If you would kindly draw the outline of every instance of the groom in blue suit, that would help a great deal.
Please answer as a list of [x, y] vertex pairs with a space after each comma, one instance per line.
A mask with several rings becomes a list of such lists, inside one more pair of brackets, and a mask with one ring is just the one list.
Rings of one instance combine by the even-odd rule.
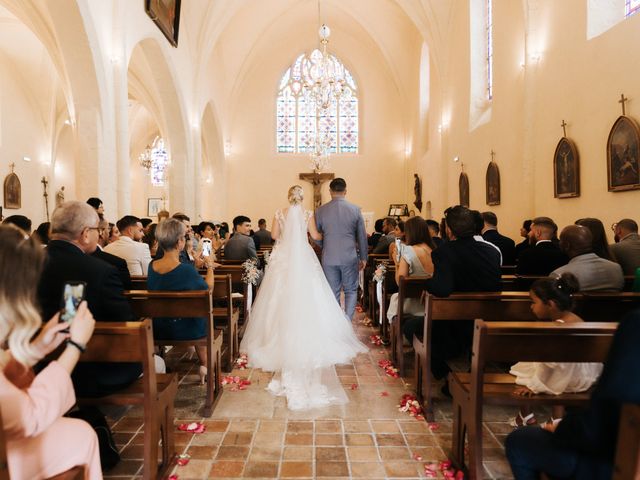
[[323, 234], [322, 247], [322, 266], [328, 281], [338, 301], [340, 296], [340, 289], [344, 290], [345, 298], [345, 312], [349, 320], [353, 318], [357, 299], [358, 277], [359, 270], [363, 269], [366, 264], [368, 244], [364, 221], [359, 207], [345, 200], [346, 192], [346, 181], [341, 178], [336, 178], [329, 184], [332, 201], [316, 209], [315, 216], [318, 231]]

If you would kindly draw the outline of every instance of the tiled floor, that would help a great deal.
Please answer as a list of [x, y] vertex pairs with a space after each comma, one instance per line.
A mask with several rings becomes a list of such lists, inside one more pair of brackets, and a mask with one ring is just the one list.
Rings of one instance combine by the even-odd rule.
[[[378, 366], [378, 360], [388, 358], [385, 347], [371, 345], [369, 336], [378, 332], [354, 320], [360, 338], [372, 348], [368, 354], [357, 357], [351, 365], [337, 367], [337, 371], [350, 399], [349, 404], [301, 412], [288, 411], [284, 398], [276, 398], [264, 390], [272, 375], [258, 370], [234, 370], [233, 374], [248, 378], [252, 383], [246, 390], [234, 391], [227, 386], [211, 418], [201, 417], [204, 387], [197, 385], [197, 366], [178, 351], [168, 357], [169, 366], [180, 373], [180, 385], [176, 403], [176, 424], [191, 421], [204, 421], [206, 433], [192, 434], [176, 431], [175, 436], [178, 453], [190, 454], [189, 464], [173, 469], [179, 480], [217, 478], [425, 478], [424, 464], [445, 460], [451, 447], [451, 403], [445, 399], [435, 399], [436, 429], [430, 429], [426, 422], [417, 420], [398, 410], [399, 399], [405, 393], [412, 393], [409, 377], [403, 380], [389, 377]], [[141, 411], [134, 408], [114, 420], [113, 428], [115, 439], [122, 453], [122, 462], [104, 476], [109, 479], [141, 478], [143, 433]], [[504, 456], [503, 441], [511, 429], [505, 421], [514, 411], [505, 409], [485, 409], [484, 464], [486, 478], [511, 478], [511, 472]]]

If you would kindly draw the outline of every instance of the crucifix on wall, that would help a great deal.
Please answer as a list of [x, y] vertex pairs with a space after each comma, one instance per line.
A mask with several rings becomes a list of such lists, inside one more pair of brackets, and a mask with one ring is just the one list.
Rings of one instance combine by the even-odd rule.
[[336, 176], [332, 173], [322, 173], [315, 172], [311, 173], [299, 173], [299, 179], [309, 182], [313, 185], [314, 199], [314, 209], [316, 209], [322, 204], [321, 197], [321, 188], [323, 183], [327, 181], [333, 180]]

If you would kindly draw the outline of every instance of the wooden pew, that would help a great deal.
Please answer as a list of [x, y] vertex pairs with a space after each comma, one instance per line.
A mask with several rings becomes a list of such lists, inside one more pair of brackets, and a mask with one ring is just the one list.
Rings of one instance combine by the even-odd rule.
[[575, 313], [586, 321], [610, 321], [617, 322], [626, 314], [635, 309], [640, 307], [640, 292], [618, 292], [620, 293], [607, 292], [600, 293], [594, 292], [585, 292], [575, 295], [576, 301], [576, 306]]
[[[150, 480], [163, 477], [172, 465], [175, 454], [174, 441], [174, 401], [177, 391], [177, 374], [156, 374], [153, 356], [154, 347], [151, 320], [147, 319], [141, 322], [97, 322], [93, 335], [87, 346], [87, 350], [80, 358], [80, 362], [141, 362], [143, 366], [143, 376], [127, 388], [107, 396], [96, 398], [78, 398], [79, 405], [142, 405], [144, 412], [144, 457], [143, 479]], [[158, 441], [162, 439], [162, 463], [158, 465]]]
[[400, 276], [398, 286], [398, 307], [396, 315], [391, 323], [390, 339], [391, 341], [391, 356], [401, 376], [404, 375], [404, 352], [403, 345], [404, 303], [404, 299], [415, 298], [420, 299], [426, 287], [426, 282], [432, 277], [428, 276], [416, 276], [408, 277]]
[[134, 275], [136, 276], [131, 276], [131, 290], [147, 290], [147, 283], [148, 277], [145, 275]]
[[426, 294], [425, 301], [425, 309], [424, 330], [422, 338], [413, 337], [414, 357], [414, 382], [418, 399], [423, 406], [425, 417], [428, 421], [433, 421], [433, 391], [431, 377], [431, 361], [432, 327], [434, 321], [453, 321], [470, 320], [475, 317], [490, 320], [510, 319], [516, 321], [533, 321], [537, 319], [530, 310], [531, 302], [528, 293], [520, 292], [480, 292], [476, 293], [455, 293], [445, 298], [436, 297], [430, 294]]
[[[373, 321], [374, 309], [374, 304], [372, 304], [372, 293], [371, 286], [375, 283], [372, 279], [374, 273], [377, 265], [381, 263], [391, 263], [388, 254], [369, 254], [367, 258], [367, 263], [364, 270], [364, 278], [362, 295], [363, 300], [365, 300], [366, 305], [362, 306], [367, 308], [368, 315]], [[373, 291], [375, 296], [375, 288]]]
[[379, 316], [381, 310], [382, 314], [382, 321], [379, 327], [380, 335], [385, 341], [389, 341], [390, 333], [390, 325], [387, 316], [387, 311], [390, 298], [392, 294], [397, 292], [398, 289], [396, 284], [395, 277], [396, 270], [392, 264], [390, 264], [385, 274], [385, 277], [382, 284], [381, 304], [377, 308], [377, 313], [374, 308], [374, 312]]
[[621, 411], [620, 420], [614, 464], [613, 475], [613, 480], [619, 480], [640, 479], [640, 405], [632, 404], [623, 404]]
[[513, 395], [516, 377], [506, 374], [489, 374], [484, 371], [489, 362], [502, 362], [515, 363], [519, 361], [538, 362], [603, 362], [607, 355], [618, 323], [593, 322], [562, 324], [555, 322], [488, 322], [476, 320], [474, 328], [473, 353], [471, 373], [451, 373], [449, 377], [450, 387], [453, 397], [453, 412], [454, 418], [452, 444], [453, 461], [460, 466], [464, 466], [464, 439], [466, 434], [469, 440], [469, 476], [471, 480], [483, 478], [482, 453], [482, 422], [484, 405], [551, 405], [584, 406], [590, 401], [590, 391], [557, 395], [536, 395], [525, 397]]
[[183, 318], [196, 317], [203, 317], [207, 319], [206, 326], [206, 336], [200, 339], [188, 340], [155, 340], [156, 345], [202, 346], [206, 348], [206, 365], [208, 369], [204, 415], [210, 417], [222, 391], [221, 380], [221, 362], [222, 336], [220, 332], [214, 329], [212, 310], [212, 293], [206, 290], [186, 291], [175, 292], [171, 291], [155, 291], [139, 290], [125, 292], [125, 296], [129, 298], [135, 315], [140, 318], [167, 317]]
[[[225, 276], [230, 274], [231, 278], [231, 282], [232, 294], [236, 293], [242, 295], [242, 297], [237, 299], [239, 304], [241, 305], [239, 320], [246, 321], [248, 316], [247, 303], [248, 289], [249, 287], [254, 288], [253, 285], [250, 286], [241, 279], [244, 273], [244, 269], [242, 265], [231, 265], [223, 264], [223, 265], [215, 269], [215, 275]], [[252, 295], [255, 300], [255, 288]]]
[[[6, 449], [6, 442], [2, 420], [1, 411], [0, 414], [0, 480], [10, 480], [11, 478], [10, 473], [8, 469], [8, 465]], [[84, 480], [86, 467], [84, 465], [80, 465], [47, 479], [48, 480]]]

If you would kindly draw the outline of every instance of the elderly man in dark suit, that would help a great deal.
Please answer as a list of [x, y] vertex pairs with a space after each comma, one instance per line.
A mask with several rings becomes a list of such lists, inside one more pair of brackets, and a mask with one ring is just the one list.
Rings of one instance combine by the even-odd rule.
[[[129, 321], [134, 319], [129, 303], [123, 294], [123, 286], [117, 269], [111, 265], [90, 255], [97, 249], [99, 222], [98, 213], [89, 205], [83, 202], [72, 201], [64, 203], [54, 211], [51, 222], [51, 240], [47, 248], [47, 258], [38, 288], [38, 301], [44, 318], [51, 318], [59, 309], [65, 283], [71, 281], [82, 281], [86, 283], [85, 298], [96, 321]], [[79, 396], [102, 396], [125, 387], [136, 379], [142, 372], [141, 365], [136, 363], [130, 364], [83, 363], [76, 366], [72, 376], [75, 389]]]
[[251, 231], [251, 219], [245, 216], [240, 215], [240, 216], [235, 217], [233, 221], [234, 233], [230, 239], [226, 242], [224, 249], [224, 258], [231, 260], [246, 260], [252, 258], [257, 259], [257, 253], [254, 241], [249, 235]]
[[492, 212], [488, 211], [481, 214], [484, 222], [484, 227], [482, 233], [483, 239], [496, 245], [500, 250], [502, 254], [502, 265], [515, 265], [516, 261], [515, 254], [515, 242], [511, 239], [499, 233], [497, 229], [497, 216]]
[[517, 262], [516, 273], [519, 275], [538, 275], [547, 276], [554, 270], [568, 263], [569, 257], [552, 241], [557, 230], [557, 226], [550, 217], [535, 217], [532, 222], [529, 235], [535, 243], [534, 246], [522, 251]]

